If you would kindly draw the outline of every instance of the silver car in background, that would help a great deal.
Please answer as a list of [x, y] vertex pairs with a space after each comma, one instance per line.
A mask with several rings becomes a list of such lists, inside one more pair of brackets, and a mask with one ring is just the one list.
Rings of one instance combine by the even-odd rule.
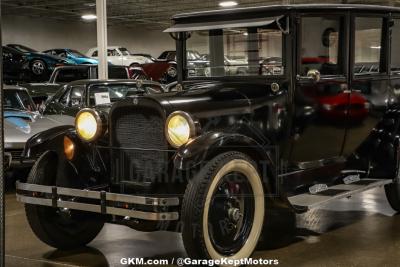
[[10, 169], [15, 169], [28, 167], [32, 164], [21, 163], [21, 156], [26, 142], [29, 138], [38, 133], [53, 127], [65, 125], [74, 125], [74, 118], [70, 116], [60, 115], [53, 115], [43, 116], [38, 110], [28, 92], [25, 88], [17, 86], [10, 86], [4, 85], [4, 98], [3, 102], [4, 108], [4, 137], [5, 157], [6, 163]]

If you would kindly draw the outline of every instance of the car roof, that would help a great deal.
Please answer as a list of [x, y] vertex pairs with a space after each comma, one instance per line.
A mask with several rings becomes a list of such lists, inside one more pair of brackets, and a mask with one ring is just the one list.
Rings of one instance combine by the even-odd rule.
[[[107, 46], [107, 49], [111, 49], [124, 48], [123, 46]], [[89, 49], [89, 51], [92, 50], [96, 50], [99, 48], [97, 47], [93, 47]]]
[[237, 15], [253, 15], [267, 13], [276, 13], [295, 10], [296, 11], [337, 11], [339, 10], [367, 12], [371, 13], [384, 12], [400, 12], [400, 8], [389, 6], [368, 5], [358, 4], [298, 4], [294, 5], [275, 5], [255, 7], [236, 8], [228, 9], [195, 12], [183, 13], [175, 15], [171, 18], [176, 22], [179, 23], [179, 21], [189, 19], [202, 18], [206, 20], [209, 18], [219, 19], [218, 16], [227, 16], [231, 17]]

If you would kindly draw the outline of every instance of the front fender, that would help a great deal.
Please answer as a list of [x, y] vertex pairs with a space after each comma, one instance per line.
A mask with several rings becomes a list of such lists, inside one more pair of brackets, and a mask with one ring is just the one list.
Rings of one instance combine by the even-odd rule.
[[[41, 155], [47, 151], [49, 151], [57, 157], [58, 161], [58, 167], [61, 173], [65, 172], [67, 174], [72, 175], [73, 172], [77, 176], [84, 177], [94, 177], [96, 183], [100, 183], [100, 181], [106, 181], [107, 177], [107, 169], [102, 158], [100, 158], [98, 153], [96, 153], [97, 150], [91, 144], [83, 142], [77, 135], [74, 126], [58, 126], [39, 133], [31, 137], [26, 143], [22, 158], [22, 162], [35, 162]], [[70, 160], [67, 159], [64, 153], [64, 137], [66, 136], [74, 143], [74, 157]], [[62, 175], [67, 181], [68, 179], [67, 175]]]
[[174, 164], [176, 169], [183, 170], [188, 170], [200, 165], [209, 159], [224, 151], [234, 150], [244, 152], [253, 158], [257, 164], [271, 164], [273, 163], [268, 152], [270, 148], [264, 147], [253, 139], [240, 134], [229, 134], [218, 132], [208, 132], [192, 140], [185, 145], [179, 148], [174, 158]]
[[27, 140], [22, 156], [23, 160], [35, 159], [48, 150], [56, 151], [63, 148], [62, 143], [63, 145], [63, 137], [67, 134], [73, 134], [74, 130], [75, 130], [74, 126], [68, 125], [64, 125], [62, 126], [58, 126], [44, 131], [36, 134]]

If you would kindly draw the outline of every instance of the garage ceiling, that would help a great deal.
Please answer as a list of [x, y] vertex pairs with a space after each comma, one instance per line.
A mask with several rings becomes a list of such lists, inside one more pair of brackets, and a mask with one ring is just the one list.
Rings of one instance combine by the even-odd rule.
[[[218, 4], [221, 1], [211, 0], [112, 0], [108, 0], [108, 22], [110, 26], [117, 25], [122, 25], [130, 27], [140, 26], [155, 29], [159, 29], [166, 28], [170, 23], [171, 16], [177, 13], [215, 9], [219, 9]], [[81, 19], [81, 15], [91, 13], [95, 13], [95, 0], [1, 0], [3, 15], [14, 15], [36, 17], [45, 17], [56, 20], [71, 21], [80, 21], [84, 23]], [[321, 3], [363, 3], [400, 6], [400, 0], [378, 0], [372, 1], [336, 0], [323, 0], [319, 1], [313, 0], [280, 0], [276, 1], [256, 0], [236, 0], [239, 4], [238, 7], [244, 7], [265, 5], [278, 4]]]

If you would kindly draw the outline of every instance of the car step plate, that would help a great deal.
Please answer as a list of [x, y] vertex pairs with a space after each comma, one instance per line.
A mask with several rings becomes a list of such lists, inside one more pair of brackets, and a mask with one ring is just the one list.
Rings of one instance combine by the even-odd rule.
[[351, 196], [373, 188], [382, 186], [393, 182], [393, 179], [378, 179], [367, 178], [356, 181], [349, 184], [341, 184], [328, 187], [328, 189], [315, 194], [306, 193], [298, 195], [293, 196], [288, 198], [291, 204], [298, 207], [303, 208], [312, 209], [321, 206], [330, 202], [331, 201]]

